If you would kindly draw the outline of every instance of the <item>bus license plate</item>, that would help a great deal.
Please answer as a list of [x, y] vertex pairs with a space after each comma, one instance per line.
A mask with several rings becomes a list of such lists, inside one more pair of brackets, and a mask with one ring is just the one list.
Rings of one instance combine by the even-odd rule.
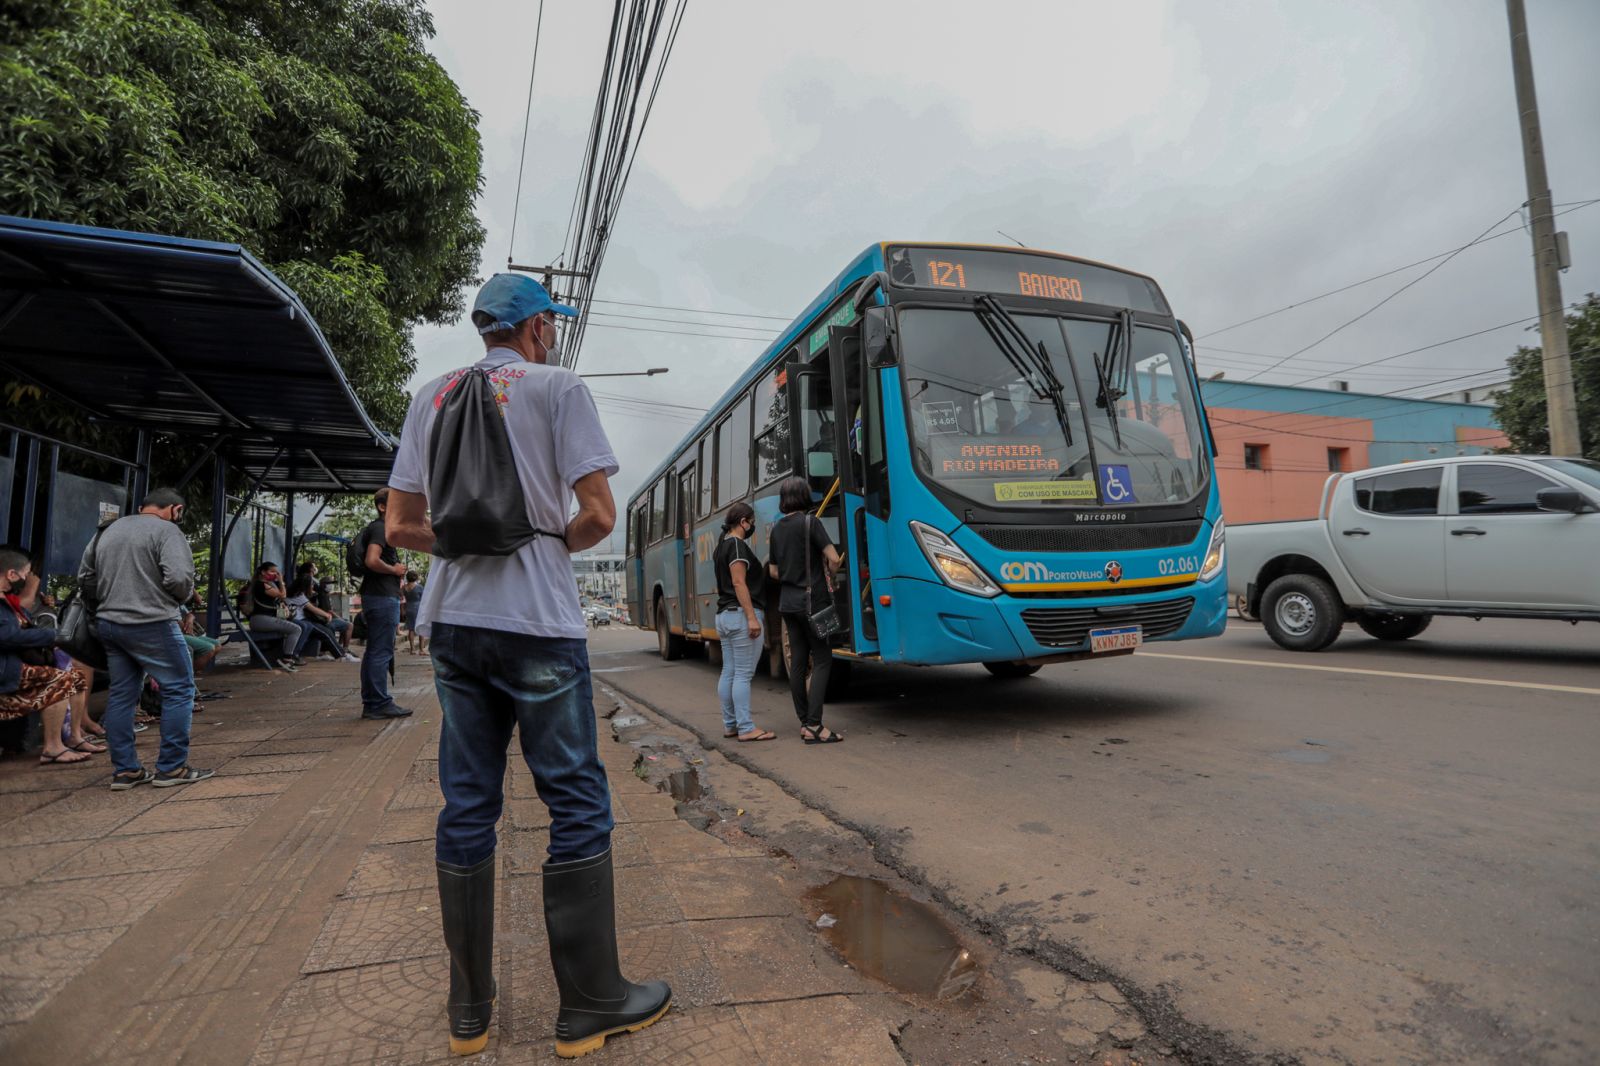
[[1091, 652], [1096, 653], [1134, 649], [1142, 645], [1142, 627], [1137, 625], [1114, 628], [1091, 630], [1090, 635]]

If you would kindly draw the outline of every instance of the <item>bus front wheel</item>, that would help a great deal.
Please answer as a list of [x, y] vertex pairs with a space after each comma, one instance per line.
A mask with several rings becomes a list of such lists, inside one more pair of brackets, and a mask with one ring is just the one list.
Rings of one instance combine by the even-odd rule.
[[1032, 664], [1021, 661], [998, 661], [983, 663], [984, 668], [997, 679], [1018, 679], [1028, 677], [1038, 672], [1042, 667], [1038, 664]]
[[672, 634], [664, 601], [658, 600], [656, 606], [656, 627], [658, 639], [658, 650], [662, 660], [675, 661], [682, 657], [684, 644], [683, 637]]

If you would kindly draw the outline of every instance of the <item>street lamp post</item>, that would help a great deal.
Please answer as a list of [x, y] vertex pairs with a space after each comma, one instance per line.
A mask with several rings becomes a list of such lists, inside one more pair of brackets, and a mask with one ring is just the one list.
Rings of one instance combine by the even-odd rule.
[[643, 371], [627, 372], [616, 372], [581, 374], [580, 377], [587, 378], [630, 376], [651, 376], [668, 373], [670, 368], [651, 368]]

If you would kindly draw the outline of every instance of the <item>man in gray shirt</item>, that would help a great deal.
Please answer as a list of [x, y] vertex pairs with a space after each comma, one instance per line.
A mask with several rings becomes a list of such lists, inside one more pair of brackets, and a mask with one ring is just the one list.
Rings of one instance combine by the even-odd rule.
[[[158, 488], [147, 494], [139, 513], [119, 519], [102, 529], [86, 549], [79, 569], [80, 592], [95, 607], [100, 639], [105, 646], [111, 681], [104, 723], [113, 763], [112, 790], [126, 790], [147, 782], [162, 788], [210, 778], [214, 772], [187, 766], [195, 689], [191, 657], [179, 623], [179, 607], [191, 597], [195, 586], [194, 557], [178, 524], [185, 507], [184, 498], [171, 488]], [[140, 765], [133, 730], [135, 712], [146, 672], [161, 686], [161, 747], [153, 773]]]

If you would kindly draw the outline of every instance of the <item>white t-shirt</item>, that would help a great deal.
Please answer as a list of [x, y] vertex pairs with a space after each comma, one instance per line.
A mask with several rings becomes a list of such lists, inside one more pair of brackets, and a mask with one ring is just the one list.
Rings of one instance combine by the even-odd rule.
[[[495, 348], [475, 365], [486, 369], [501, 408], [533, 527], [558, 534], [565, 529], [572, 509], [572, 485], [597, 469], [612, 477], [619, 468], [590, 393], [577, 374], [568, 369], [527, 362], [511, 349]], [[426, 637], [435, 622], [552, 637], [583, 639], [586, 635], [570, 556], [559, 538], [539, 536], [508, 557], [434, 558], [416, 629]], [[389, 484], [392, 489], [426, 495], [428, 447], [439, 402], [465, 370], [456, 370], [419, 388], [409, 410]]]

